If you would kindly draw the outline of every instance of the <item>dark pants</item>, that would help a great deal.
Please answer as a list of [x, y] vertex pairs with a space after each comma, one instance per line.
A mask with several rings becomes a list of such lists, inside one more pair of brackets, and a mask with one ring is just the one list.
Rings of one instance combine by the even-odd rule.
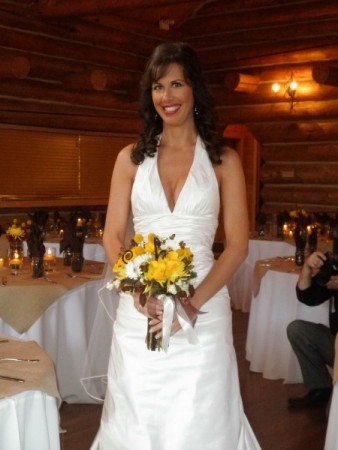
[[311, 390], [313, 389], [332, 388], [332, 377], [327, 366], [333, 367], [335, 352], [335, 339], [328, 328], [324, 325], [302, 320], [295, 320], [288, 325], [287, 330], [287, 336], [296, 355], [300, 365], [305, 385]]

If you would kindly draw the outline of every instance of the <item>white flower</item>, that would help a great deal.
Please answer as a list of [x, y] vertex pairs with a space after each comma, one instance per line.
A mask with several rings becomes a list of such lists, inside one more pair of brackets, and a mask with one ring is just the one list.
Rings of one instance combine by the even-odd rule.
[[134, 280], [136, 280], [139, 278], [140, 274], [140, 269], [138, 264], [135, 264], [135, 260], [133, 261], [129, 261], [125, 266], [127, 278]]
[[176, 295], [177, 293], [177, 289], [175, 284], [170, 284], [167, 286], [167, 290], [169, 294]]
[[[106, 288], [109, 290], [115, 289], [114, 288], [114, 282], [111, 280], [112, 281], [108, 281], [106, 284]], [[117, 281], [116, 279], [115, 281]]]

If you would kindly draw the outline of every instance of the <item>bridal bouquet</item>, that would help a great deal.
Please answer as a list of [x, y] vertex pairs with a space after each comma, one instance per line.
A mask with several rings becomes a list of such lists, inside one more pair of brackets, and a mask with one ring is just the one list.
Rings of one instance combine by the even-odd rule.
[[[174, 234], [166, 239], [151, 233], [146, 241], [141, 234], [136, 234], [131, 242], [130, 248], [120, 253], [119, 257], [113, 268], [115, 275], [111, 281], [105, 286], [109, 289], [116, 289], [131, 294], [140, 293], [140, 305], [144, 306], [149, 297], [155, 297], [164, 300], [163, 339], [156, 339], [154, 335], [149, 332], [149, 320], [148, 318], [147, 348], [151, 350], [166, 350], [169, 340], [171, 325], [175, 308], [180, 316], [184, 315], [184, 310], [180, 305], [184, 300], [193, 295], [194, 289], [192, 281], [197, 275], [193, 270], [193, 254], [184, 242], [176, 243]], [[182, 320], [190, 322], [186, 316]]]

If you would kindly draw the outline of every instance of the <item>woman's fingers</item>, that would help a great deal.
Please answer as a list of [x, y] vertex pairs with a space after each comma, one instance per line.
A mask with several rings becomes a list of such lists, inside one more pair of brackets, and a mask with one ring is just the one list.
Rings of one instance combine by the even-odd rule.
[[161, 316], [163, 313], [163, 305], [162, 301], [152, 297], [150, 297], [147, 301], [146, 305], [147, 309], [148, 316], [151, 317], [155, 318]]

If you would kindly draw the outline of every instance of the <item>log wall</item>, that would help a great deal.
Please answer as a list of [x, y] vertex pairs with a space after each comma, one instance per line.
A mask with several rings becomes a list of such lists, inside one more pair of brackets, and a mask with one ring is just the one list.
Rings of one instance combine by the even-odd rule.
[[[114, 1], [18, 0], [11, 2], [0, 0], [0, 127], [54, 131], [55, 142], [58, 133], [90, 134], [95, 137], [110, 136], [135, 137], [141, 129], [137, 102], [140, 78], [150, 53], [160, 42], [183, 40], [192, 44], [200, 56], [205, 73], [215, 97], [221, 129], [235, 129], [246, 177], [251, 226], [259, 209], [271, 213], [302, 206], [311, 211], [338, 211], [338, 81], [338, 35], [337, 28], [338, 4], [336, 0], [285, 0], [279, 3], [268, 0], [191, 1], [173, 0], [169, 2], [152, 0]], [[291, 76], [299, 83], [292, 104], [287, 90]], [[282, 89], [275, 95], [271, 88], [276, 81]]]

